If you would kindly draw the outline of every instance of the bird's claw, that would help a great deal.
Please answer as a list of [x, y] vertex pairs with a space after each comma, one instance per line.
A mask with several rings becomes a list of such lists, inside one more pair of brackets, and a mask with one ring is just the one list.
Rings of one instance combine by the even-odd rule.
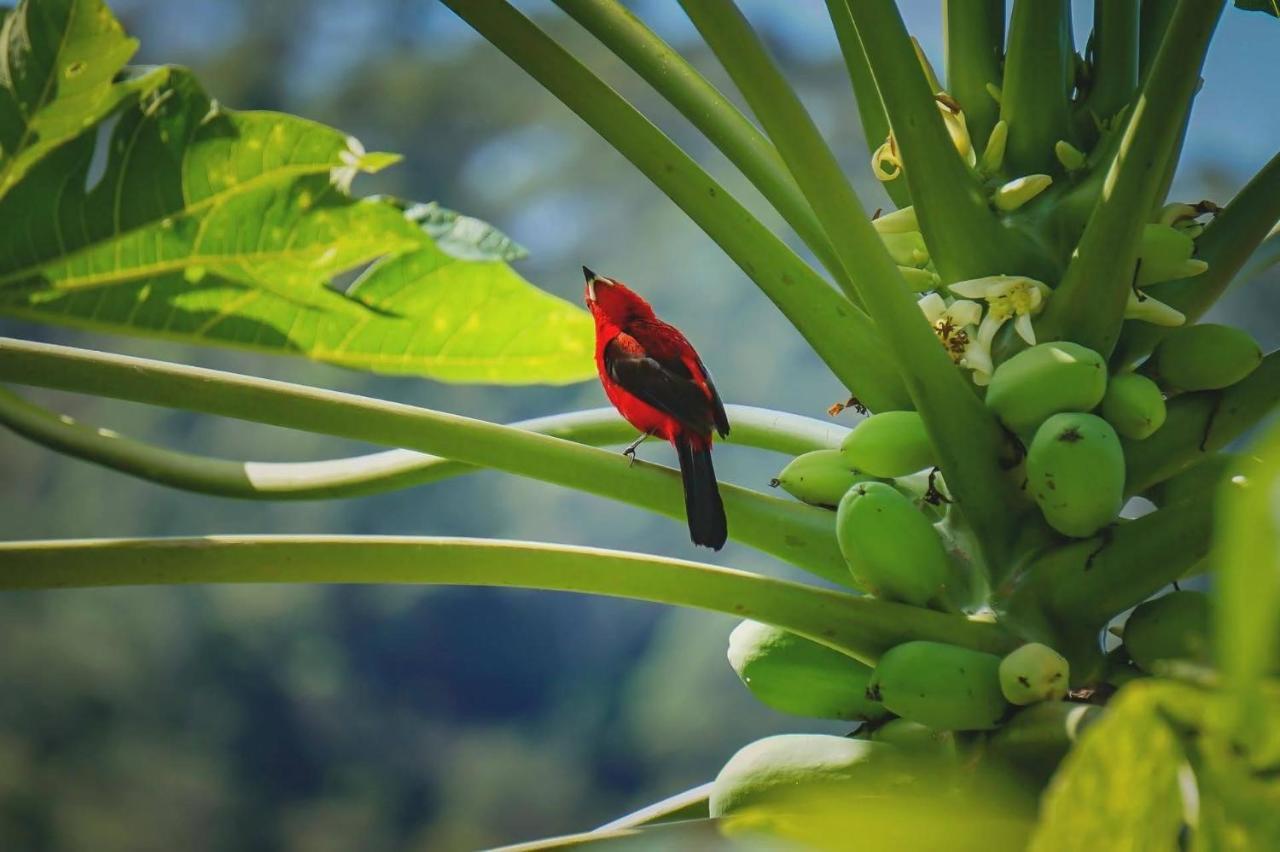
[[636, 449], [633, 447], [629, 447], [623, 450], [623, 455], [628, 458], [628, 468], [630, 468], [634, 465], [636, 458]]

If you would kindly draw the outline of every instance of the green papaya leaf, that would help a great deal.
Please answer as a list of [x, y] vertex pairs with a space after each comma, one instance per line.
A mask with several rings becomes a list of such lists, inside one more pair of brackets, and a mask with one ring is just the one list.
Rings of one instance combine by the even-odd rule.
[[[1191, 848], [1195, 852], [1249, 851], [1280, 848], [1280, 779], [1275, 764], [1254, 768], [1250, 756], [1220, 737], [1201, 737], [1193, 759], [1199, 798], [1199, 811]], [[1280, 723], [1280, 706], [1273, 700], [1268, 708], [1269, 725]]]
[[56, 148], [81, 135], [133, 97], [154, 89], [167, 78], [168, 68], [150, 69], [118, 78], [119, 73], [138, 47], [137, 40], [126, 37], [118, 21], [101, 0], [23, 0], [0, 24], [0, 198], [10, 191], [34, 164]]
[[[0, 220], [22, 224], [0, 231], [0, 313], [44, 321], [301, 355], [353, 368], [457, 381], [570, 382], [591, 376], [590, 319], [584, 311], [531, 286], [503, 262], [523, 251], [491, 226], [432, 205], [412, 205], [380, 198], [353, 199], [348, 190], [354, 175], [393, 163], [394, 156], [366, 153], [357, 141], [330, 128], [286, 114], [230, 111], [208, 98], [188, 72], [171, 68], [167, 80], [124, 110], [110, 137], [105, 168], [97, 178], [90, 175], [96, 139], [86, 133], [41, 159], [0, 203]], [[332, 288], [333, 277], [368, 263], [369, 268], [346, 294]]]
[[1087, 729], [1062, 764], [1042, 799], [1041, 817], [1029, 848], [1035, 852], [1106, 849], [1177, 849], [1184, 812], [1179, 780], [1186, 764], [1178, 737], [1161, 712], [1162, 684], [1137, 681], [1123, 688], [1110, 702], [1103, 717]]
[[397, 202], [404, 207], [407, 216], [420, 224], [440, 248], [459, 259], [470, 260], [493, 260], [514, 261], [527, 256], [527, 250], [487, 223], [442, 207], [435, 203], [409, 205], [404, 202]]
[[1280, 0], [1235, 0], [1235, 6], [1241, 10], [1252, 11], [1257, 11], [1269, 14], [1274, 17], [1280, 18]]

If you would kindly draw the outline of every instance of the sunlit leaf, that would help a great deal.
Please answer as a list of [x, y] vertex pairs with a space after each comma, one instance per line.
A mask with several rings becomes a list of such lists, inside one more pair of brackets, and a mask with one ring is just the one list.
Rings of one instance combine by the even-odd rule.
[[[503, 262], [523, 250], [487, 224], [436, 207], [348, 195], [354, 175], [393, 163], [394, 156], [365, 153], [357, 141], [327, 127], [285, 114], [229, 111], [208, 98], [188, 72], [173, 68], [166, 83], [125, 110], [110, 136], [105, 168], [94, 176], [95, 136], [84, 134], [40, 161], [0, 204], [0, 220], [22, 224], [0, 231], [0, 312], [32, 319], [295, 354], [354, 368], [458, 381], [561, 382], [581, 380], [592, 373], [589, 317], [571, 304], [535, 289]], [[371, 263], [347, 295], [331, 287], [335, 275]]]
[[1105, 715], [1087, 729], [1064, 761], [1044, 795], [1040, 819], [1030, 847], [1034, 852], [1061, 852], [1065, 850], [1154, 850], [1175, 849], [1184, 817], [1180, 778], [1186, 765], [1179, 739], [1160, 711], [1163, 696], [1159, 685], [1138, 681], [1126, 687], [1109, 703]]
[[449, 210], [432, 203], [406, 206], [406, 215], [420, 224], [440, 248], [459, 259], [468, 260], [494, 260], [513, 261], [527, 256], [527, 250], [486, 222]]
[[83, 133], [130, 98], [153, 89], [165, 80], [169, 69], [149, 69], [117, 78], [125, 64], [138, 48], [137, 41], [126, 37], [120, 25], [102, 0], [23, 0], [0, 24], [0, 199], [6, 194], [40, 158]]
[[[1280, 848], [1280, 779], [1275, 766], [1257, 769], [1251, 764], [1251, 756], [1219, 737], [1201, 738], [1194, 762], [1199, 799], [1199, 811], [1192, 849], [1196, 852], [1249, 852], [1255, 850]], [[1280, 724], [1280, 706], [1273, 695], [1267, 713], [1269, 726]]]

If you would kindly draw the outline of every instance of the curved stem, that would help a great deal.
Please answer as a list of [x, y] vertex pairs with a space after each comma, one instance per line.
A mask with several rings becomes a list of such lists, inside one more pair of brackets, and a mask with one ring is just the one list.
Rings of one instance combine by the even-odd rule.
[[1244, 380], [1224, 390], [1189, 393], [1174, 398], [1169, 404], [1165, 423], [1153, 435], [1142, 441], [1122, 440], [1126, 464], [1126, 492], [1131, 495], [1140, 493], [1190, 467], [1206, 456], [1222, 448], [1274, 411], [1280, 400], [1280, 350], [1267, 355], [1259, 366]]
[[[801, 102], [783, 78], [750, 25], [729, 0], [684, 0], [685, 9], [740, 88], [791, 170], [853, 274], [864, 304], [885, 338], [886, 348], [900, 366], [912, 399], [925, 421], [948, 483], [983, 542], [990, 564], [999, 564], [1004, 542], [1008, 542], [1019, 497], [997, 463], [1005, 441], [1004, 433], [937, 340], [872, 225], [863, 214], [861, 204]], [[926, 105], [945, 140], [938, 112], [930, 97]], [[947, 140], [949, 158], [960, 163]], [[913, 52], [910, 60], [920, 72]]]
[[1084, 103], [1085, 109], [1101, 120], [1109, 119], [1129, 103], [1137, 89], [1139, 69], [1139, 28], [1140, 0], [1094, 0], [1094, 46], [1092, 87]]
[[668, 797], [613, 820], [581, 836], [586, 839], [605, 833], [648, 826], [680, 820], [708, 818], [709, 812], [708, 803], [714, 782], [706, 782], [695, 787]]
[[1001, 226], [978, 179], [956, 151], [897, 8], [891, 0], [857, 0], [847, 5], [860, 34], [874, 34], [863, 41], [898, 146], [917, 217], [935, 267], [946, 283], [994, 274], [1021, 273], [1044, 277], [1042, 256], [1020, 235]]
[[584, 120], [694, 220], [786, 315], [837, 377], [866, 405], [875, 411], [907, 407], [909, 399], [893, 364], [883, 358], [881, 338], [867, 315], [831, 288], [821, 277], [644, 116], [505, 0], [442, 0], [450, 8]]
[[960, 104], [965, 116], [968, 130], [978, 148], [985, 142], [999, 117], [1000, 107], [986, 89], [989, 84], [1002, 85], [1001, 65], [1004, 53], [1005, 0], [943, 0], [943, 27], [945, 35], [945, 59], [947, 92]]
[[[1188, 322], [1194, 322], [1217, 301], [1260, 246], [1280, 218], [1280, 153], [1277, 153], [1237, 194], [1215, 218], [1196, 241], [1196, 256], [1210, 265], [1206, 271], [1192, 278], [1159, 283], [1148, 288], [1148, 294], [1185, 313]], [[1113, 360], [1121, 366], [1133, 363], [1149, 354], [1170, 329], [1129, 320], [1125, 325]]]
[[780, 214], [834, 276], [846, 276], [830, 242], [775, 149], [765, 136], [691, 64], [616, 0], [554, 0], [560, 7], [603, 43], [656, 90], [715, 145], [745, 175]]
[[1009, 26], [1008, 51], [1005, 67], [1000, 116], [1009, 126], [1005, 160], [1011, 175], [1057, 172], [1057, 165], [1053, 148], [1058, 139], [1072, 141], [1069, 102], [1074, 74], [1074, 57], [1071, 50], [1071, 17], [1069, 0], [1015, 0]]
[[[170, 450], [77, 422], [36, 405], [0, 388], [0, 424], [51, 449], [140, 478], [180, 489], [233, 498], [267, 500], [309, 500], [347, 498], [404, 489], [474, 472], [479, 468], [436, 456], [400, 449], [310, 462], [290, 463], [223, 460]], [[733, 429], [727, 442], [791, 454], [838, 447], [846, 428], [809, 418], [746, 406], [726, 405]], [[511, 423], [516, 428], [595, 446], [622, 443], [633, 437], [635, 430], [609, 407]]]
[[724, 67], [767, 132], [837, 250], [843, 268], [849, 271], [845, 293], [852, 302], [865, 304], [867, 282], [850, 278], [857, 268], [859, 279], [863, 278], [860, 261], [871, 260], [874, 267], [893, 269], [893, 275], [879, 285], [903, 288], [886, 249], [866, 219], [862, 206], [809, 114], [750, 25], [731, 0], [682, 0], [681, 6]]
[[[201, 412], [432, 453], [469, 464], [494, 468], [629, 503], [676, 519], [685, 517], [679, 472], [643, 462], [630, 463], [618, 454], [547, 436], [469, 418], [366, 397], [206, 369], [51, 345], [0, 338], [0, 380], [73, 391]], [[850, 584], [848, 573], [835, 541], [833, 516], [831, 512], [723, 483], [720, 488], [732, 536], [739, 541], [772, 554], [836, 583]]]
[[1188, 108], [1198, 80], [1207, 47], [1226, 0], [1180, 0], [1154, 68], [1131, 113], [1118, 152], [1109, 170], [1101, 197], [1090, 218], [1074, 255], [1039, 324], [1042, 339], [1069, 339], [1109, 356], [1116, 344], [1134, 275], [1139, 237], [1160, 192]]
[[[872, 156], [888, 137], [890, 126], [866, 53], [849, 10], [848, 0], [827, 0], [828, 10], [849, 75], [868, 153]], [[911, 205], [910, 191], [901, 176], [896, 180], [880, 183], [898, 209]]]
[[1280, 228], [1272, 230], [1253, 253], [1228, 285], [1228, 290], [1244, 284], [1266, 272], [1280, 262]]
[[44, 589], [163, 584], [222, 583], [383, 583], [518, 587], [589, 593], [707, 609], [774, 624], [871, 664], [887, 649], [910, 639], [932, 639], [995, 652], [1010, 648], [1010, 637], [998, 626], [938, 612], [825, 590], [736, 570], [673, 559], [591, 548], [532, 543], [452, 538], [333, 536], [212, 536], [199, 538], [45, 541], [0, 543], [0, 589]]

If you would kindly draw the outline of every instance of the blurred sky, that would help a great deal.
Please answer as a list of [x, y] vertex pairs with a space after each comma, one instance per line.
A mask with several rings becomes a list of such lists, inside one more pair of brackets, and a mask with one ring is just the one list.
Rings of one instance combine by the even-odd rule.
[[[94, 590], [8, 596], [0, 610], [0, 828], [26, 825], [23, 848], [167, 848], [465, 848], [579, 829], [710, 776], [739, 744], [774, 731], [840, 729], [783, 717], [752, 702], [723, 660], [731, 619], [625, 602], [516, 591], [325, 588]], [[518, 270], [541, 287], [577, 301], [582, 263], [636, 285], [695, 341], [727, 400], [821, 416], [843, 391], [766, 299], [673, 205], [587, 127], [437, 3], [419, 0], [120, 0], [111, 5], [143, 44], [139, 62], [188, 64], [229, 107], [292, 111], [354, 133], [370, 148], [402, 152], [404, 163], [355, 187], [433, 201], [490, 220], [531, 250]], [[397, 494], [318, 504], [252, 504], [174, 492], [55, 455], [0, 433], [0, 538], [299, 532], [484, 535], [639, 549], [795, 576], [763, 555], [732, 544], [717, 556], [689, 546], [683, 524], [546, 486], [489, 473]], [[1209, 57], [1173, 198], [1225, 200], [1280, 146], [1280, 96], [1275, 87], [1280, 21], [1228, 9]], [[374, 395], [499, 421], [605, 404], [599, 387], [492, 389], [371, 376], [293, 360], [9, 323], [0, 331], [236, 370]], [[745, 0], [741, 5], [779, 57], [870, 209], [887, 203], [870, 173], [843, 65], [820, 0]], [[194, 453], [264, 460], [320, 458], [363, 450], [352, 442], [60, 394], [29, 395], [89, 422]], [[780, 224], [716, 152], [547, 0], [519, 4], [649, 114], [774, 227]], [[1275, 275], [1232, 296], [1217, 314], [1243, 324], [1272, 349], [1280, 340]], [[728, 86], [673, 0], [648, 0], [631, 6], [721, 86]], [[785, 459], [723, 446], [716, 467], [726, 479], [761, 489]], [[941, 68], [937, 3], [903, 2], [909, 26]], [[122, 824], [150, 820], [156, 836], [145, 844]], [[1092, 4], [1077, 4], [1077, 44], [1083, 44]], [[669, 465], [670, 449], [650, 441], [640, 455]]]

